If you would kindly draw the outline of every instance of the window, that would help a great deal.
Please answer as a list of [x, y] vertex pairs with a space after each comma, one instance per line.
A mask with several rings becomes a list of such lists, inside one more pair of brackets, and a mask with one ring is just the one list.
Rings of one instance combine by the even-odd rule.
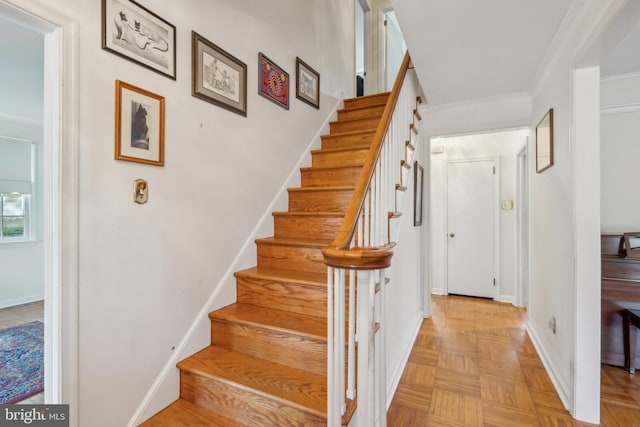
[[1, 224], [0, 231], [0, 239], [4, 240], [17, 239], [23, 240], [29, 238], [28, 204], [30, 196], [25, 194], [17, 193], [0, 193], [0, 220]]
[[33, 236], [31, 224], [33, 220], [30, 208], [34, 187], [34, 151], [35, 147], [33, 141], [0, 136], [0, 244], [15, 241], [31, 240]]

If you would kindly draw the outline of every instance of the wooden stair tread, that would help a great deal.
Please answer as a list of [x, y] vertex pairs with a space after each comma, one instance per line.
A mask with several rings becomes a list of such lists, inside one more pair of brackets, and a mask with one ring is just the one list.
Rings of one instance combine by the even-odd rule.
[[294, 405], [300, 407], [321, 417], [326, 417], [327, 391], [326, 377], [320, 375], [228, 350], [215, 346], [210, 346], [177, 364], [181, 370], [227, 382], [281, 401], [287, 405]]
[[[260, 243], [269, 245], [290, 246], [297, 246], [322, 249], [330, 244], [334, 240], [330, 239], [288, 239], [272, 237], [268, 237], [263, 239], [256, 239], [256, 243]], [[295, 212], [295, 214], [304, 214], [304, 212]], [[286, 214], [291, 212], [281, 212], [279, 213]], [[311, 212], [311, 214], [317, 214], [317, 212]], [[275, 214], [279, 212], [274, 212]]]
[[297, 212], [284, 211], [282, 212], [272, 212], [272, 216], [307, 216], [314, 217], [312, 216], [331, 217], [344, 217], [345, 212], [303, 212], [305, 211]]
[[351, 151], [364, 150], [370, 150], [370, 144], [357, 144], [359, 145], [354, 145], [346, 147], [331, 148], [327, 148], [315, 150], [311, 150], [311, 154], [320, 154], [339, 153]]
[[321, 138], [344, 137], [349, 136], [355, 136], [363, 134], [371, 133], [375, 133], [377, 130], [377, 128], [372, 128], [370, 129], [360, 130], [341, 132], [336, 132], [328, 134], [321, 135]]
[[364, 122], [374, 120], [379, 120], [381, 116], [381, 114], [372, 114], [372, 115], [368, 117], [355, 118], [339, 119], [334, 121], [328, 122], [331, 124], [357, 124], [357, 122]]
[[294, 332], [295, 334], [305, 336], [313, 339], [326, 340], [327, 332], [327, 322], [325, 318], [316, 317], [292, 312], [272, 309], [248, 304], [236, 303], [210, 313], [209, 316], [212, 320], [216, 319], [225, 320], [230, 322], [262, 326], [272, 330], [279, 330], [285, 332]]
[[179, 399], [170, 405], [139, 426], [144, 427], [178, 427], [191, 426], [224, 427], [245, 427], [245, 426], [206, 409], [200, 406], [183, 399]]
[[347, 107], [340, 109], [337, 110], [338, 113], [343, 112], [348, 112], [362, 110], [370, 109], [382, 106], [386, 106], [386, 102], [378, 102], [373, 104], [365, 105], [361, 106]]
[[312, 187], [306, 186], [308, 187], [300, 187], [288, 188], [288, 192], [317, 192], [338, 191], [351, 191], [355, 190], [355, 186], [338, 186], [316, 187]]
[[292, 282], [314, 286], [326, 287], [327, 283], [327, 277], [326, 272], [322, 274], [296, 270], [283, 270], [268, 268], [262, 268], [254, 267], [234, 273], [236, 277], [242, 277], [253, 276], [268, 280], [276, 280], [286, 282]]

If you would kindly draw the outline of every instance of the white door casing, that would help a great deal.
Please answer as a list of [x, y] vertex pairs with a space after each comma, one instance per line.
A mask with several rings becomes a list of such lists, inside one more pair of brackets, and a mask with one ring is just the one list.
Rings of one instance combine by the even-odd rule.
[[516, 212], [516, 275], [514, 299], [514, 305], [520, 307], [528, 307], [529, 297], [529, 223], [529, 194], [528, 139], [527, 137], [516, 154], [516, 202], [515, 206]]
[[450, 161], [445, 163], [446, 227], [446, 293], [483, 297], [495, 299], [498, 297], [497, 256], [497, 211], [498, 190], [497, 186], [498, 158], [461, 161]]

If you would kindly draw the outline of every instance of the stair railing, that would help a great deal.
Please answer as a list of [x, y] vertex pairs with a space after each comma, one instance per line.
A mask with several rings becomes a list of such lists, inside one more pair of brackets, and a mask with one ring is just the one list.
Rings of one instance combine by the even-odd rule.
[[394, 219], [399, 216], [417, 136], [417, 127], [414, 123], [417, 106], [421, 101], [419, 84], [415, 72], [410, 66], [410, 58], [407, 52], [388, 100], [343, 222], [336, 238], [323, 252], [328, 272], [328, 427], [341, 426], [355, 409], [357, 398], [357, 412], [354, 419], [359, 427], [386, 426], [386, 372], [384, 324], [386, 269], [390, 266], [399, 226]]

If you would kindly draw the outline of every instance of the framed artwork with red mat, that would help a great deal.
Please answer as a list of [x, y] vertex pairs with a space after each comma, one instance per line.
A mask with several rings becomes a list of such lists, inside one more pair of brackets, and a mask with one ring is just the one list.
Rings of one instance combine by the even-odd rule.
[[289, 110], [289, 74], [260, 52], [259, 55], [259, 79], [258, 86], [259, 94], [287, 110]]

